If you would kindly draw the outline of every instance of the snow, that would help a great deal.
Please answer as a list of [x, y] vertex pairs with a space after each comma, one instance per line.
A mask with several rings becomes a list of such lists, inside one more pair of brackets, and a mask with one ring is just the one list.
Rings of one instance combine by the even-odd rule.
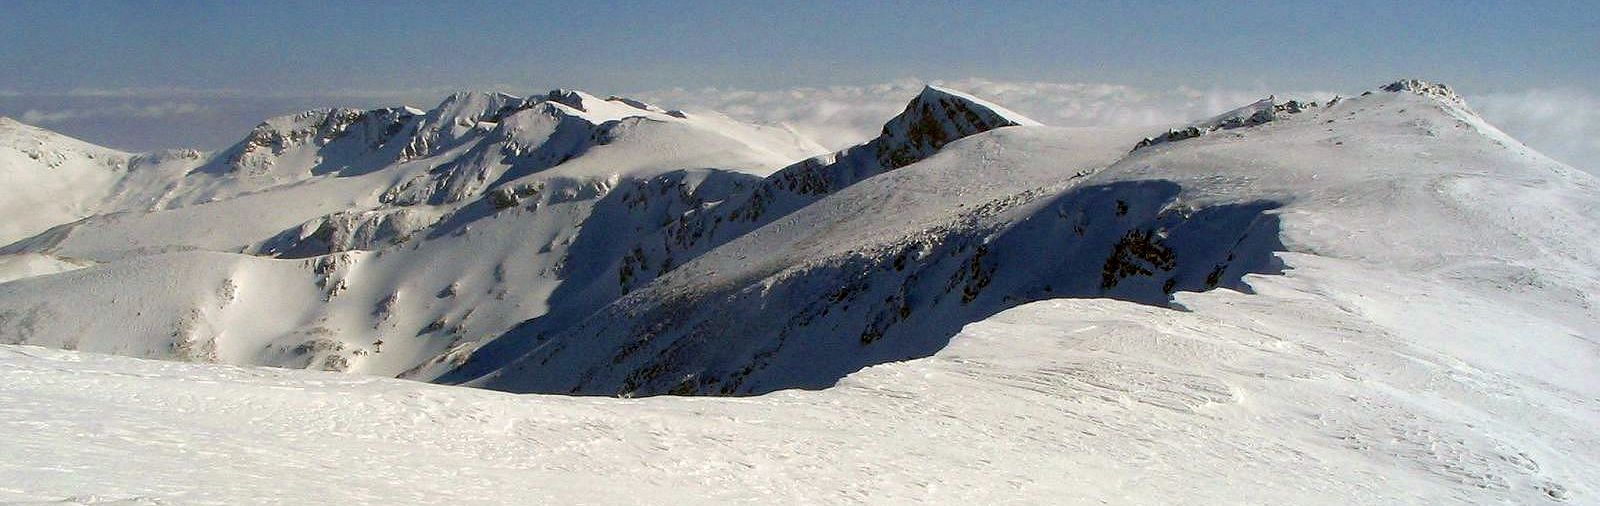
[[7, 243], [38, 233], [55, 224], [71, 221], [93, 214], [99, 202], [106, 198], [120, 171], [126, 169], [129, 155], [83, 142], [0, 117], [0, 215], [7, 218], [0, 221], [0, 244]]
[[0, 256], [0, 283], [25, 278], [50, 274], [72, 270], [86, 266], [82, 263], [48, 255], [34, 254], [20, 254]]
[[1047, 127], [975, 97], [930, 86], [864, 144], [825, 156], [790, 131], [558, 89], [542, 97], [461, 93], [430, 110], [322, 111], [272, 120], [240, 145], [220, 153], [109, 154], [38, 129], [0, 122], [4, 174], [61, 174], [77, 203], [27, 217], [38, 234], [0, 248], [0, 455], [0, 502], [308, 503], [942, 502], [1292, 504], [1592, 503], [1600, 492], [1600, 312], [1600, 181], [1534, 152], [1480, 119], [1444, 86], [1406, 80], [1365, 95], [1314, 106], [1265, 100], [1150, 141], [1144, 131]]

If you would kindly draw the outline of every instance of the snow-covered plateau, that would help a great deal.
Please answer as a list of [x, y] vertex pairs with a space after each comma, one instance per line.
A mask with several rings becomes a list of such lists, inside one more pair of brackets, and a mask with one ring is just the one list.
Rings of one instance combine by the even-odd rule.
[[322, 109], [268, 120], [228, 150], [123, 154], [0, 117], [0, 370], [0, 503], [45, 504], [969, 503], [1128, 504], [1600, 504], [1600, 180], [1542, 156], [1485, 122], [1447, 86], [1408, 79], [1323, 103], [1271, 98], [1168, 131], [1050, 127], [960, 91], [927, 87], [873, 139], [831, 154], [791, 129], [562, 89], [530, 97], [458, 93], [432, 109]]

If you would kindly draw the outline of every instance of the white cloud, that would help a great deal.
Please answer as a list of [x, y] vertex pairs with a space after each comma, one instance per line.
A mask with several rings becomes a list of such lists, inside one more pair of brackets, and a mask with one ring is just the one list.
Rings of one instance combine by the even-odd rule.
[[179, 115], [187, 115], [205, 112], [205, 107], [192, 103], [163, 102], [154, 104], [140, 105], [124, 104], [112, 107], [94, 108], [74, 108], [43, 111], [35, 109], [29, 109], [22, 114], [21, 121], [34, 124], [47, 124], [89, 119], [116, 117], [149, 118], [162, 118]]
[[1537, 89], [1520, 92], [1490, 94], [1467, 97], [1469, 104], [1485, 119], [1536, 150], [1574, 167], [1600, 175], [1600, 100], [1595, 95], [1575, 90], [1550, 90]]
[[129, 87], [113, 88], [79, 87], [60, 92], [25, 94], [17, 96], [61, 97], [95, 99], [195, 100], [214, 99], [310, 99], [333, 100], [346, 99], [436, 101], [454, 92], [466, 90], [501, 91], [516, 93], [518, 88], [507, 84], [493, 84], [481, 86], [460, 88], [441, 87], [393, 88], [352, 88], [247, 90], [234, 88], [195, 88], [178, 86], [160, 87]]
[[91, 98], [153, 98], [189, 96], [200, 97], [228, 97], [239, 96], [243, 93], [237, 90], [219, 89], [200, 89], [174, 86], [172, 87], [133, 87], [111, 88], [81, 87], [68, 90], [59, 95], [68, 97]]

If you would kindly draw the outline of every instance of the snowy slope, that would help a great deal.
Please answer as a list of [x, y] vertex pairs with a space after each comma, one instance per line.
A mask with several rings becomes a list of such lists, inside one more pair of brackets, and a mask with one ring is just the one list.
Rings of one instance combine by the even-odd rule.
[[0, 222], [0, 245], [35, 234], [57, 224], [68, 222], [93, 214], [110, 192], [121, 172], [126, 170], [131, 155], [96, 146], [17, 122], [9, 118], [0, 117], [0, 193], [0, 215], [7, 218]]
[[[352, 375], [148, 361], [28, 347], [0, 346], [0, 426], [10, 443], [0, 447], [0, 501], [57, 501], [72, 497], [168, 504], [233, 504], [270, 498], [290, 503], [388, 504], [541, 502], [603, 504], [650, 502], [1009, 502], [1065, 504], [1292, 504], [1591, 503], [1600, 493], [1600, 420], [1594, 383], [1545, 384], [1520, 372], [1538, 364], [1520, 361], [1465, 363], [1438, 342], [1464, 336], [1477, 343], [1548, 326], [1488, 299], [1453, 297], [1403, 277], [1365, 277], [1349, 262], [1301, 254], [1285, 255], [1297, 268], [1281, 276], [1249, 277], [1255, 295], [1223, 290], [1177, 296], [1190, 312], [1104, 299], [1047, 301], [1020, 306], [968, 327], [931, 358], [870, 367], [823, 391], [782, 391], [758, 397], [614, 399], [509, 394]], [[1459, 319], [1425, 336], [1408, 324], [1376, 324], [1371, 317], [1397, 305]]]

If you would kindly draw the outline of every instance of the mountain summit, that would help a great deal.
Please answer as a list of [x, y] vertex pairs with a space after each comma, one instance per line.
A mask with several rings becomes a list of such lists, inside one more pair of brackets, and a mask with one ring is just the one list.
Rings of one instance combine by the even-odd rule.
[[884, 146], [880, 153], [880, 163], [887, 167], [896, 168], [925, 158], [952, 141], [996, 128], [1008, 126], [1039, 126], [1038, 122], [999, 106], [961, 92], [928, 85], [907, 106], [905, 110], [884, 125], [880, 139]]

